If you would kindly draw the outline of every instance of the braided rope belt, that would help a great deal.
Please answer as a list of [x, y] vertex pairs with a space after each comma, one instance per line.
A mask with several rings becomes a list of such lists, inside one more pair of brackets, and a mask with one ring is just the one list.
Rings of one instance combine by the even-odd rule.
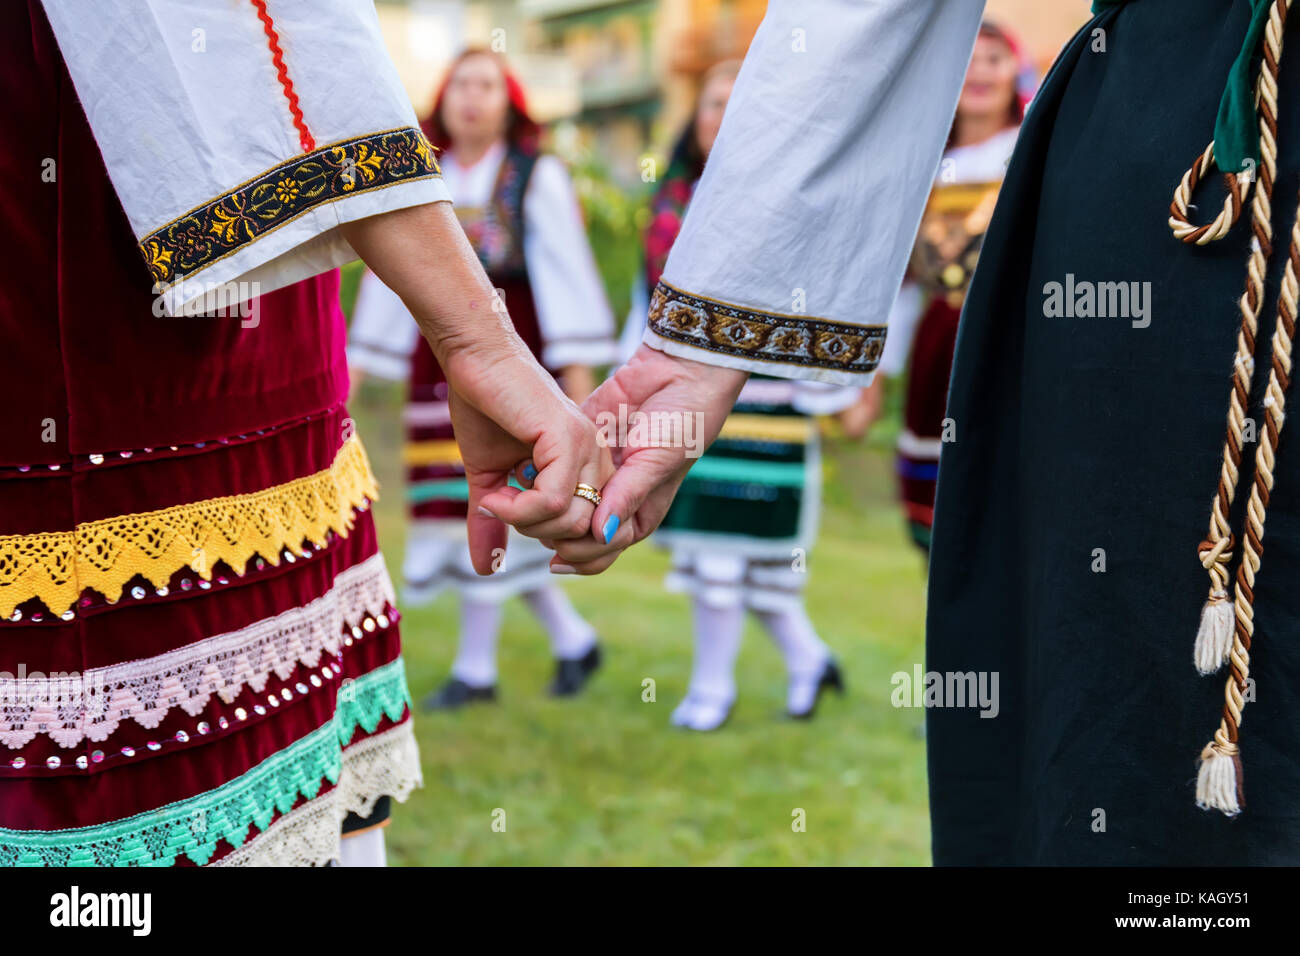
[[1178, 240], [1201, 245], [1224, 238], [1241, 217], [1245, 195], [1255, 186], [1251, 210], [1252, 239], [1245, 290], [1239, 301], [1241, 322], [1237, 337], [1221, 471], [1211, 510], [1208, 533], [1197, 550], [1210, 579], [1209, 597], [1203, 609], [1194, 650], [1194, 663], [1201, 674], [1213, 674], [1227, 662], [1230, 668], [1220, 726], [1202, 752], [1197, 787], [1197, 805], [1235, 816], [1244, 805], [1239, 738], [1243, 710], [1249, 694], [1250, 647], [1254, 631], [1254, 584], [1261, 565], [1266, 512], [1274, 482], [1275, 455], [1285, 419], [1286, 392], [1290, 384], [1300, 270], [1300, 207], [1292, 231], [1272, 342], [1263, 431], [1255, 451], [1255, 472], [1244, 521], [1242, 557], [1235, 578], [1232, 600], [1228, 602], [1229, 568], [1237, 543], [1228, 516], [1239, 485], [1244, 441], [1253, 440], [1253, 422], [1247, 436], [1249, 393], [1256, 366], [1259, 320], [1265, 296], [1265, 276], [1273, 250], [1272, 201], [1277, 172], [1278, 78], [1285, 23], [1293, 0], [1273, 0], [1264, 33], [1263, 52], [1255, 91], [1260, 153], [1257, 184], [1253, 166], [1237, 173], [1224, 173], [1229, 194], [1214, 221], [1197, 227], [1189, 218], [1191, 196], [1215, 163], [1215, 146], [1212, 141], [1180, 181], [1170, 208], [1169, 226]]

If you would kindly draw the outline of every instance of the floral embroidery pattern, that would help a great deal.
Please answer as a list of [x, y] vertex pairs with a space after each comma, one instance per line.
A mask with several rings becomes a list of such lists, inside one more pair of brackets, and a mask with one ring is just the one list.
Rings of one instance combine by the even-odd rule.
[[317, 206], [349, 195], [441, 175], [431, 146], [419, 128], [405, 128], [373, 134], [322, 147], [281, 164], [158, 229], [140, 241], [140, 247], [156, 283], [164, 286], [209, 266]]
[[861, 373], [873, 371], [879, 362], [887, 330], [882, 326], [854, 326], [816, 318], [758, 311], [692, 295], [660, 281], [654, 290], [648, 316], [648, 327], [662, 337], [698, 348], [748, 359]]

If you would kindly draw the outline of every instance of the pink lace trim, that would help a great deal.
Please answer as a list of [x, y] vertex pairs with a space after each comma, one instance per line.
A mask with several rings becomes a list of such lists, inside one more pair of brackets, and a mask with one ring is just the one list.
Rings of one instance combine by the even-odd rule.
[[272, 674], [286, 680], [300, 663], [313, 669], [325, 654], [336, 654], [343, 643], [345, 626], [354, 627], [366, 616], [378, 617], [395, 603], [394, 589], [380, 553], [340, 573], [330, 591], [306, 604], [237, 630], [199, 641], [165, 654], [76, 674], [18, 678], [8, 674], [0, 675], [0, 743], [17, 750], [43, 732], [62, 747], [74, 747], [84, 739], [103, 742], [128, 718], [149, 730], [159, 725], [175, 705], [194, 717], [204, 710], [214, 694], [229, 705], [246, 687], [260, 693]]

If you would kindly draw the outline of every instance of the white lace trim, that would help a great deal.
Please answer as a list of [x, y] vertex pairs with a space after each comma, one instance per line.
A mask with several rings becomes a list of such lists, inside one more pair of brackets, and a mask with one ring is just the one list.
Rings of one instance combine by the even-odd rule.
[[158, 726], [175, 705], [193, 717], [204, 711], [214, 693], [229, 705], [247, 686], [260, 693], [272, 673], [286, 680], [300, 663], [313, 669], [323, 655], [338, 653], [345, 626], [356, 627], [366, 616], [378, 617], [396, 600], [382, 555], [378, 553], [340, 573], [329, 591], [305, 605], [294, 608], [241, 629], [198, 641], [161, 655], [73, 674], [56, 674], [20, 678], [0, 673], [0, 743], [17, 750], [43, 732], [63, 747], [74, 747], [84, 739], [103, 742], [128, 718], [149, 730]]
[[368, 817], [380, 797], [390, 796], [402, 803], [423, 782], [412, 720], [407, 720], [399, 726], [367, 738], [344, 751], [342, 772], [338, 784], [328, 792], [281, 817], [264, 831], [238, 849], [214, 862], [212, 866], [319, 866], [340, 856], [341, 824], [349, 812]]

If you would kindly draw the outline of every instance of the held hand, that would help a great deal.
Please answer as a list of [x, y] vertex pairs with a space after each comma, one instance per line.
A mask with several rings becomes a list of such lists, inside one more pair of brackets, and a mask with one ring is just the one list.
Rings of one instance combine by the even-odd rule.
[[[470, 487], [468, 532], [473, 565], [480, 574], [492, 574], [494, 559], [506, 542], [506, 527], [492, 515], [519, 526], [553, 534], [588, 534], [592, 505], [572, 495], [579, 481], [599, 488], [614, 470], [607, 451], [597, 443], [594, 426], [561, 391], [520, 340], [507, 313], [447, 202], [436, 202], [347, 223], [341, 227], [349, 243], [386, 285], [400, 296], [416, 320], [445, 373], [451, 392], [451, 415]], [[523, 493], [507, 485], [510, 469], [531, 455], [539, 469], [533, 489]]]
[[[516, 525], [523, 533], [588, 535], [592, 504], [572, 495], [580, 481], [600, 488], [614, 471], [609, 452], [598, 443], [593, 423], [559, 391], [552, 379], [526, 354], [511, 360], [480, 364], [463, 355], [448, 370], [451, 416], [468, 483], [468, 535], [472, 562], [478, 574], [491, 574], [507, 544], [507, 523]], [[530, 490], [522, 491], [507, 484], [513, 469], [528, 458], [536, 470]]]
[[[560, 573], [596, 574], [611, 565], [622, 550], [648, 536], [660, 524], [692, 462], [715, 440], [747, 377], [747, 373], [679, 358], [642, 344], [631, 360], [596, 390], [583, 406], [603, 441], [611, 445], [617, 470], [600, 488], [603, 500], [591, 516], [592, 535], [533, 534], [558, 553], [550, 567]], [[620, 421], [627, 423], [626, 445], [618, 433]]]

